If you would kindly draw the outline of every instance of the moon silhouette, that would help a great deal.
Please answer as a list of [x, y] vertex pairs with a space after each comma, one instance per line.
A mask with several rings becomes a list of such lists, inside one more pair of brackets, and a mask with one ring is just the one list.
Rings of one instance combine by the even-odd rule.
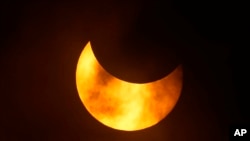
[[182, 77], [183, 73], [181, 64], [173, 72], [161, 79], [150, 83], [140, 83], [140, 84], [128, 82], [116, 78], [107, 72], [105, 70], [98, 62], [92, 50], [90, 42], [89, 41], [84, 48], [79, 58], [76, 70], [76, 83], [79, 96], [86, 109], [93, 117], [104, 125], [114, 129], [128, 131], [132, 131], [145, 129], [157, 124], [169, 114], [176, 104], [180, 96], [182, 87]]

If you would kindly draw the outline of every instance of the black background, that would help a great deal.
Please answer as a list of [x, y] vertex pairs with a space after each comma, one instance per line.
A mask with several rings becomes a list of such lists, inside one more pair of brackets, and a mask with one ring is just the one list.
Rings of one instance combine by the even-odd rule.
[[[24, 2], [6, 1], [1, 3], [1, 60], [0, 141], [28, 140], [69, 141], [121, 141], [125, 140], [138, 141], [163, 141], [167, 140], [176, 141], [190, 140], [195, 141], [228, 140], [230, 125], [249, 124], [249, 116], [246, 115], [248, 106], [246, 93], [241, 89], [245, 86], [236, 87], [236, 83], [243, 82], [238, 78], [246, 78], [244, 72], [235, 75], [235, 70], [240, 70], [242, 61], [236, 61], [235, 49], [244, 39], [243, 31], [247, 28], [242, 24], [244, 17], [239, 13], [235, 3], [220, 1], [170, 1], [166, 2], [152, 1], [129, 1], [123, 2], [111, 1], [95, 1], [67, 2], [49, 2], [45, 1], [33, 2]], [[114, 75], [128, 81], [145, 82], [159, 79], [172, 71], [178, 64], [182, 64], [184, 69], [184, 83], [181, 97], [173, 111], [165, 119], [155, 126], [141, 131], [131, 132], [124, 132], [111, 129], [94, 120], [83, 106], [78, 96], [75, 81], [75, 72], [78, 58], [84, 46], [90, 39], [93, 44], [93, 48], [97, 58], [106, 69]], [[151, 60], [154, 70], [149, 70], [145, 65]]]

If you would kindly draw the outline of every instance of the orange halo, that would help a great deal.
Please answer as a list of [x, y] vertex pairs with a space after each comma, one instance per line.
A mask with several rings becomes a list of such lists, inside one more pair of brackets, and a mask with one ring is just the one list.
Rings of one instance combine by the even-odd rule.
[[92, 50], [90, 42], [88, 42], [82, 52], [78, 61], [76, 72], [76, 79], [77, 89], [81, 100], [89, 113], [97, 120], [103, 124], [114, 129], [120, 130], [131, 131], [144, 129], [155, 125], [168, 115], [174, 107], [179, 99], [182, 87], [182, 67], [180, 65], [169, 75], [157, 81], [148, 83], [140, 84], [127, 82], [116, 78], [104, 70], [95, 57]]

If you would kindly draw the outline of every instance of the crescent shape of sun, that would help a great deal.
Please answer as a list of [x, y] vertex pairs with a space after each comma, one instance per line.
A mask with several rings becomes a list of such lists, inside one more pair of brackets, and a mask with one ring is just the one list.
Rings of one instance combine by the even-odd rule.
[[159, 80], [153, 82], [140, 84], [127, 82], [114, 77], [105, 70], [98, 62], [92, 50], [90, 42], [89, 41], [84, 48], [79, 58], [76, 71], [76, 83], [79, 96], [86, 109], [93, 117], [104, 125], [117, 130], [130, 131], [141, 130], [155, 125], [158, 123], [168, 115], [174, 107], [179, 99], [182, 87], [182, 77], [183, 73], [181, 65], [179, 66], [167, 76]]

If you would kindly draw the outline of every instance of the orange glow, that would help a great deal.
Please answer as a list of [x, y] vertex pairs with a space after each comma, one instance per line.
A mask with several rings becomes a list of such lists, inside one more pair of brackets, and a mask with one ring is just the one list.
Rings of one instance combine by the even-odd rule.
[[91, 46], [89, 42], [85, 47], [82, 52], [79, 59], [77, 66], [76, 75], [76, 79], [77, 89], [81, 100], [88, 111], [93, 117], [103, 124], [114, 129], [123, 130], [128, 131], [139, 130], [150, 127], [156, 124], [164, 118], [173, 108], [178, 100], [181, 92], [182, 84], [182, 67], [178, 66], [173, 72], [164, 78], [160, 80], [154, 82], [141, 84], [132, 83], [120, 80], [116, 78], [104, 70], [98, 62], [93, 54]]

